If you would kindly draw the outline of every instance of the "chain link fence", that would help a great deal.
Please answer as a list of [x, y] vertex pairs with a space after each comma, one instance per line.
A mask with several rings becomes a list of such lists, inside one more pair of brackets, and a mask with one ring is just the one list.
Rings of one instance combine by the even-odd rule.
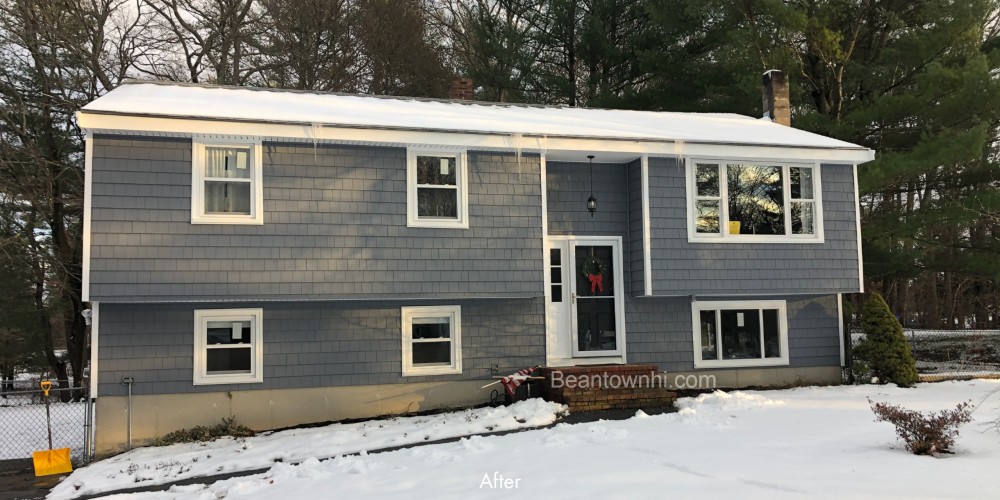
[[[37, 380], [0, 381], [0, 473], [18, 472], [32, 468], [32, 452], [49, 449], [49, 421], [51, 425], [52, 449], [70, 448], [74, 466], [82, 465], [88, 460], [90, 411], [86, 388], [59, 388], [55, 380], [47, 399]], [[46, 399], [48, 403], [48, 418], [46, 411]]]
[[[971, 378], [1000, 378], [1000, 330], [951, 330], [905, 329], [904, 334], [909, 344], [915, 360], [918, 374], [921, 381], [932, 381]], [[864, 334], [858, 330], [850, 333], [851, 351], [865, 339]], [[855, 367], [852, 374], [862, 382], [864, 374]]]

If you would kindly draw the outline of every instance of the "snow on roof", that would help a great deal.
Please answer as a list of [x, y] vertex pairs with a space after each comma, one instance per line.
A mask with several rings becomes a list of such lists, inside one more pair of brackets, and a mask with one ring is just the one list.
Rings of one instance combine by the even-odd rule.
[[82, 112], [220, 120], [281, 122], [351, 127], [374, 127], [431, 131], [484, 133], [658, 141], [866, 150], [864, 147], [759, 119], [733, 114], [686, 113], [523, 105], [470, 101], [461, 101], [216, 86], [158, 82], [128, 82], [84, 107]]

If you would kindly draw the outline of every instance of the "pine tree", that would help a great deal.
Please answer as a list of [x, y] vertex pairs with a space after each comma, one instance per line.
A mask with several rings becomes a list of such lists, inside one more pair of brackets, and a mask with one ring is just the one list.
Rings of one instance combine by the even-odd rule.
[[909, 387], [918, 381], [914, 358], [903, 333], [902, 327], [892, 313], [884, 299], [877, 293], [872, 293], [863, 308], [861, 326], [866, 338], [855, 350], [855, 358], [866, 363], [872, 374], [881, 383], [894, 383], [901, 387]]

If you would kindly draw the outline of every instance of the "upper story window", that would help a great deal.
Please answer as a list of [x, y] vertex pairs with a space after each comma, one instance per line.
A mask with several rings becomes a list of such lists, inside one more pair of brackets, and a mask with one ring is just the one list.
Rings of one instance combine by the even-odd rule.
[[409, 150], [407, 165], [407, 196], [408, 200], [407, 219], [409, 227], [458, 228], [468, 228], [467, 156], [465, 152], [450, 152]]
[[194, 140], [192, 155], [192, 224], [263, 224], [262, 148], [260, 142], [205, 142]]
[[688, 165], [689, 221], [689, 240], [710, 242], [823, 242], [820, 197], [819, 166], [815, 165], [705, 161], [695, 160]]

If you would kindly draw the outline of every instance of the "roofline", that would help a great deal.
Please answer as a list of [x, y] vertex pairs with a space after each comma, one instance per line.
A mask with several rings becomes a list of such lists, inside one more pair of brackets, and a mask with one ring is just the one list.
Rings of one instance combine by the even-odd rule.
[[[327, 122], [321, 123], [278, 120], [212, 117], [204, 117], [188, 115], [155, 114], [145, 113], [128, 113], [112, 111], [80, 109], [77, 116], [89, 115], [143, 118], [231, 123], [278, 125], [308, 127], [319, 125], [323, 127], [368, 130], [403, 131], [450, 134], [463, 134], [485, 136], [507, 136], [512, 134], [502, 132], [418, 127], [401, 127], [348, 124]], [[651, 143], [677, 143], [707, 145], [747, 147], [761, 147], [791, 149], [802, 149], [822, 151], [867, 151], [872, 159], [874, 151], [863, 146], [849, 147], [834, 147], [764, 143], [751, 143], [674, 139], [662, 139], [638, 137], [617, 137], [559, 134], [524, 133], [521, 137], [540, 139], [567, 139]], [[102, 129], [89, 128], [83, 122], [80, 129], [97, 131]]]
[[573, 109], [644, 113], [665, 113], [700, 116], [729, 116], [755, 121], [754, 117], [736, 113], [712, 112], [683, 112], [663, 110], [646, 110], [577, 106], [571, 106], [560, 104], [523, 103], [490, 101], [402, 96], [313, 90], [246, 86], [153, 80], [127, 79], [120, 85], [139, 85], [148, 84], [152, 85], [228, 90], [298, 94], [325, 96], [331, 96], [369, 98], [389, 100], [486, 106], [549, 109]]

